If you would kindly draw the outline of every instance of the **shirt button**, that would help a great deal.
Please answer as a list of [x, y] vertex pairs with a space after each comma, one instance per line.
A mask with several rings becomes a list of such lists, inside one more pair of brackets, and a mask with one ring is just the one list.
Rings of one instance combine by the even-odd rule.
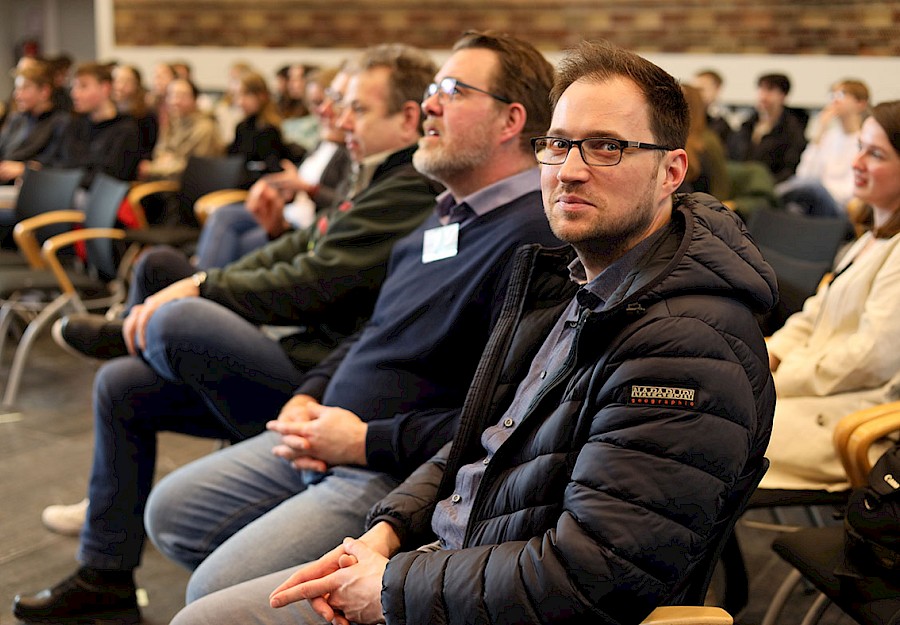
[[513, 426], [515, 421], [511, 418], [506, 418], [503, 423], [504, 426], [508, 428]]
[[451, 498], [451, 502], [455, 504], [456, 503], [460, 502], [462, 498], [459, 494], [453, 494]]
[[547, 375], [547, 371], [545, 370], [543, 371], [541, 371], [540, 376], [541, 379], [545, 379]]
[[483, 465], [488, 465], [490, 462], [490, 458], [486, 457], [483, 460]]

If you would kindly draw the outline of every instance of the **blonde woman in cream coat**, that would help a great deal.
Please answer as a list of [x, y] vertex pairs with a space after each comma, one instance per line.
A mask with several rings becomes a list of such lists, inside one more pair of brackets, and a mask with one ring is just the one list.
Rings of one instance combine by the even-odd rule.
[[772, 464], [760, 488], [841, 490], [850, 487], [832, 445], [832, 433], [837, 422], [850, 412], [900, 398], [900, 205], [900, 101], [879, 104], [862, 127], [857, 155], [853, 162], [855, 197], [869, 205], [873, 226], [850, 248], [837, 267], [831, 283], [821, 288], [769, 341], [770, 364], [777, 390], [777, 398], [774, 427], [767, 455]]

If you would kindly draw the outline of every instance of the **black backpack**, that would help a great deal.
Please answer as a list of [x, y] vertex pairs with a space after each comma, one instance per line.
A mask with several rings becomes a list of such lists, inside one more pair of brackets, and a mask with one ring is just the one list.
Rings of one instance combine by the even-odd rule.
[[854, 490], [849, 499], [845, 519], [846, 539], [845, 564], [858, 573], [880, 575], [891, 571], [894, 576], [900, 574], [900, 444], [894, 446], [881, 456], [870, 472], [867, 486]]

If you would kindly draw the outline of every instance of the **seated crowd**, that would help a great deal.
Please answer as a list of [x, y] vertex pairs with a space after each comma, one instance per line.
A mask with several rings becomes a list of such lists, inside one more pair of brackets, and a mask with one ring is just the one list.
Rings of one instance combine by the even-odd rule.
[[[178, 179], [191, 156], [244, 156], [246, 199], [217, 209], [204, 225], [195, 251], [158, 246], [144, 252], [135, 266], [123, 315], [72, 314], [57, 321], [53, 334], [63, 348], [103, 362], [93, 386], [94, 450], [87, 496], [83, 503], [45, 510], [44, 523], [56, 531], [79, 533], [78, 569], [40, 593], [17, 595], [12, 613], [28, 623], [140, 622], [134, 575], [147, 537], [163, 554], [192, 571], [183, 608], [173, 622], [358, 623], [638, 623], [657, 606], [701, 601], [692, 581], [704, 575], [769, 460], [762, 488], [836, 490], [848, 485], [830, 444], [834, 424], [849, 412], [895, 399], [900, 365], [889, 324], [898, 311], [900, 207], [900, 102], [870, 106], [868, 86], [850, 78], [833, 83], [830, 102], [813, 121], [807, 145], [805, 112], [786, 106], [791, 81], [783, 73], [760, 76], [755, 111], [739, 125], [720, 103], [721, 75], [705, 69], [688, 86], [634, 53], [604, 42], [583, 42], [554, 68], [534, 46], [510, 35], [470, 32], [460, 37], [441, 67], [424, 51], [396, 43], [374, 46], [333, 69], [285, 65], [273, 94], [264, 76], [242, 62], [230, 66], [228, 92], [213, 107], [204, 101], [185, 64], [158, 65], [148, 91], [137, 67], [86, 63], [73, 71], [71, 114], [56, 103], [50, 68], [37, 59], [16, 69], [15, 108], [0, 131], [0, 182], [14, 182], [29, 167], [83, 167], [85, 187], [99, 170], [124, 180]], [[778, 301], [777, 278], [736, 211], [721, 202], [737, 196], [728, 168], [746, 160], [763, 164], [782, 209], [817, 216], [849, 215], [866, 230], [839, 259], [829, 280], [766, 342], [758, 322]], [[152, 483], [159, 431], [226, 440], [231, 444]]]

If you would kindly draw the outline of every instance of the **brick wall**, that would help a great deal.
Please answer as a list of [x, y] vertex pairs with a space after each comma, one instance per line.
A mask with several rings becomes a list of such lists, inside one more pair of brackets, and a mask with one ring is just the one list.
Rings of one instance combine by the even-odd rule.
[[626, 3], [593, 0], [322, 0], [114, 0], [115, 39], [118, 46], [197, 46], [293, 48], [355, 48], [388, 41], [397, 41], [432, 49], [448, 48], [461, 32], [470, 28], [499, 30], [527, 37], [543, 50], [563, 49], [582, 39], [607, 38], [625, 47], [648, 52], [731, 54], [811, 54], [900, 56], [900, 2], [873, 0], [793, 0], [679, 0], [630, 0]]

